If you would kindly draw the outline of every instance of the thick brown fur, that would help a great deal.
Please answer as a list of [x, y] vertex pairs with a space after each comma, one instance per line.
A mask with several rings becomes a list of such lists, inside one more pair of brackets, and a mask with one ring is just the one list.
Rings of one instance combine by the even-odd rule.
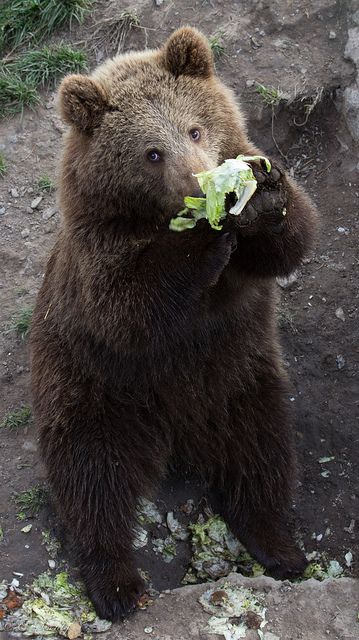
[[[89, 77], [71, 76], [63, 81], [59, 94], [60, 111], [71, 126], [66, 136], [60, 179], [59, 202], [63, 217], [63, 226], [50, 258], [34, 315], [31, 334], [33, 398], [43, 454], [51, 486], [66, 525], [73, 536], [82, 575], [98, 614], [116, 620], [132, 609], [144, 586], [135, 568], [132, 546], [138, 498], [153, 495], [172, 457], [193, 468], [222, 495], [222, 510], [233, 530], [256, 558], [278, 577], [301, 573], [306, 561], [287, 531], [286, 520], [291, 498], [294, 465], [293, 447], [287, 412], [287, 378], [281, 362], [275, 318], [276, 298], [274, 276], [288, 274], [297, 267], [311, 243], [317, 219], [313, 206], [301, 189], [276, 165], [270, 173], [255, 167], [259, 188], [240, 220], [229, 219], [221, 232], [212, 230], [205, 220], [194, 229], [179, 233], [168, 230], [169, 219], [183, 207], [183, 196], [199, 192], [193, 173], [214, 167], [228, 158], [259, 153], [247, 137], [245, 123], [233, 96], [214, 74], [211, 50], [202, 34], [187, 27], [176, 31], [160, 50], [123, 55], [105, 63]], [[151, 162], [147, 155], [152, 148], [160, 152], [160, 162]], [[193, 140], [192, 129], [200, 130], [200, 140]]]

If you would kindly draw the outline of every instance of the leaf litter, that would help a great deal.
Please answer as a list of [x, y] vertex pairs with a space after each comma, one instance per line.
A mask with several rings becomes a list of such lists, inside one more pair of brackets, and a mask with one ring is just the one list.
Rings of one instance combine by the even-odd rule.
[[[39, 575], [23, 592], [14, 587], [7, 587], [3, 582], [0, 588], [0, 594], [6, 587], [7, 595], [0, 604], [7, 606], [6, 617], [0, 621], [0, 631], [8, 631], [20, 633], [25, 637], [46, 638], [60, 635], [71, 640], [78, 637], [83, 633], [96, 633], [108, 630], [112, 622], [98, 618], [92, 604], [86, 595], [82, 583], [71, 583], [67, 572], [63, 571], [54, 576], [46, 572]], [[16, 599], [17, 606], [10, 607], [5, 600], [10, 598], [10, 593], [13, 600]]]
[[192, 523], [188, 525], [191, 535], [192, 553], [191, 566], [182, 580], [182, 584], [195, 583], [201, 580], [215, 580], [239, 569], [244, 575], [255, 576], [264, 574], [264, 568], [251, 557], [240, 542], [233, 536], [224, 520], [219, 515], [212, 515], [206, 520], [201, 513], [196, 523]]
[[246, 632], [250, 629], [256, 629], [259, 638], [264, 638], [262, 630], [267, 623], [265, 616], [266, 611], [264, 594], [256, 593], [251, 589], [246, 588], [242, 586], [226, 583], [219, 588], [216, 586], [203, 593], [199, 601], [205, 611], [211, 615], [207, 623], [207, 627], [205, 631], [209, 634], [221, 635], [227, 640], [238, 640], [246, 636]]
[[[168, 564], [177, 554], [177, 544], [189, 540], [192, 548], [192, 555], [189, 568], [182, 581], [183, 584], [211, 581], [226, 577], [233, 571], [252, 577], [264, 574], [264, 568], [250, 556], [239, 540], [235, 538], [222, 518], [206, 509], [198, 514], [197, 521], [184, 524], [170, 511], [163, 517], [153, 502], [143, 499], [138, 508], [138, 526], [135, 532], [134, 548], [146, 547], [150, 538], [153, 549]], [[0, 583], [0, 630], [19, 632], [25, 637], [34, 637], [38, 640], [59, 635], [70, 640], [84, 634], [99, 633], [108, 629], [112, 623], [99, 619], [81, 583], [71, 583], [67, 572], [63, 571], [54, 576], [47, 572], [40, 575], [22, 592], [18, 587], [18, 581], [11, 584]], [[207, 634], [221, 634], [227, 640], [235, 640], [244, 637], [246, 630], [255, 624], [260, 638], [264, 637], [261, 630], [265, 623], [265, 610], [259, 597], [247, 589], [227, 585], [222, 591], [217, 588], [210, 589], [202, 597], [202, 604], [212, 616], [208, 623]], [[337, 560], [328, 560], [324, 554], [313, 552], [307, 555], [309, 564], [303, 575], [298, 581], [313, 578], [320, 580], [343, 577], [345, 571]], [[42, 531], [43, 542], [51, 558], [56, 558], [61, 545], [49, 531]], [[190, 499], [178, 511], [187, 516], [194, 511], [194, 502]], [[153, 602], [149, 588], [144, 600], [138, 607], [143, 609]], [[153, 537], [154, 529], [166, 528], [167, 534], [163, 537]], [[349, 551], [345, 556], [346, 567], [351, 567], [352, 555]], [[150, 577], [146, 575], [146, 581], [150, 583]], [[154, 595], [158, 594], [152, 589]]]

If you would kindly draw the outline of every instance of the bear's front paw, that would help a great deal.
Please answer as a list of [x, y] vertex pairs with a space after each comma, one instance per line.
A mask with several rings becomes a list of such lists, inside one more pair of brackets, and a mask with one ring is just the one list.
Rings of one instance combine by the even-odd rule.
[[257, 188], [255, 193], [241, 213], [239, 217], [238, 223], [240, 227], [249, 227], [255, 233], [265, 226], [271, 233], [281, 233], [285, 228], [287, 211], [286, 209], [288, 196], [286, 185], [286, 178], [283, 170], [275, 163], [271, 162], [271, 171], [267, 172], [265, 165], [251, 164], [253, 172], [257, 181]]
[[237, 244], [236, 235], [234, 231], [229, 231], [220, 234], [216, 231], [214, 237], [211, 235], [211, 240], [207, 246], [205, 258], [205, 269], [207, 284], [211, 286], [216, 285], [222, 272], [229, 262], [232, 252], [235, 251]]
[[138, 574], [133, 576], [124, 582], [119, 581], [115, 583], [112, 576], [101, 575], [90, 580], [85, 580], [88, 594], [99, 617], [113, 622], [121, 620], [131, 614], [135, 609], [139, 599], [145, 590], [145, 584]]

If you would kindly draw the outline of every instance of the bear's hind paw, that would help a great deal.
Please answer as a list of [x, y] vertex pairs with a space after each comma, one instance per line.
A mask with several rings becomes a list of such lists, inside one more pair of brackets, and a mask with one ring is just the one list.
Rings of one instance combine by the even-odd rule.
[[103, 585], [96, 587], [92, 586], [87, 588], [89, 596], [99, 617], [113, 622], [122, 620], [135, 611], [139, 599], [145, 590], [145, 584], [139, 576], [129, 582], [115, 586], [110, 578], [108, 586]]

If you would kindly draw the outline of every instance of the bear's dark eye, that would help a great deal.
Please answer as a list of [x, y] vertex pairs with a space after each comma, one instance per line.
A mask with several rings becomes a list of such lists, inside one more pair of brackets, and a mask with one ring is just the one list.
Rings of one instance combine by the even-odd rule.
[[190, 130], [190, 136], [192, 139], [192, 140], [196, 142], [200, 140], [201, 135], [199, 130], [197, 129], [194, 129]]
[[156, 149], [153, 149], [147, 152], [147, 157], [149, 161], [154, 162], [158, 162], [162, 159], [161, 156], [160, 152]]

